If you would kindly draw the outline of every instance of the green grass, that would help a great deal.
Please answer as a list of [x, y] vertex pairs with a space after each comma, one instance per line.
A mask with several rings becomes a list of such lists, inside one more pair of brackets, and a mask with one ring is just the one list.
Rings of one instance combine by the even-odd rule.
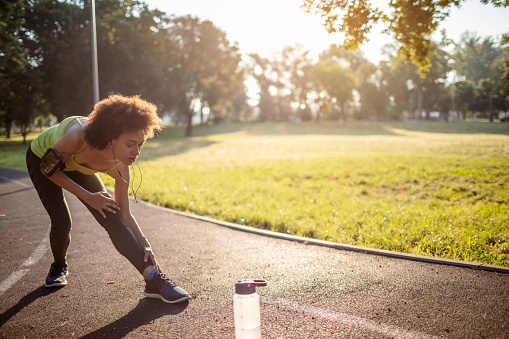
[[38, 133], [36, 134], [31, 134], [27, 136], [26, 144], [22, 143], [23, 139], [21, 135], [17, 134], [11, 135], [11, 139], [7, 139], [4, 135], [0, 137], [0, 167], [22, 169], [26, 169], [25, 155], [30, 141], [36, 137]]
[[[159, 205], [219, 219], [281, 232], [332, 241], [395, 251], [509, 266], [509, 123], [450, 122], [410, 123], [386, 123], [227, 124], [216, 126], [197, 126], [194, 138], [184, 138], [182, 128], [166, 128], [161, 136], [148, 142], [143, 150], [140, 163], [143, 174], [143, 183], [138, 197]], [[3, 155], [5, 145], [0, 142]], [[107, 185], [113, 183], [105, 177]], [[2, 158], [0, 166], [6, 166]]]

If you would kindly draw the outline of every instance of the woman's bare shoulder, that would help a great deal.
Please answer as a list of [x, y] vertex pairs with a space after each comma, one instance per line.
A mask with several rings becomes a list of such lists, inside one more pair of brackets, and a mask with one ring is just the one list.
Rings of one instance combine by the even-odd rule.
[[69, 130], [79, 130], [83, 131], [83, 130], [86, 125], [88, 121], [88, 118], [86, 117], [75, 117], [77, 118], [73, 120], [66, 126], [65, 131], [66, 134]]
[[60, 140], [55, 144], [59, 152], [73, 153], [77, 151], [78, 149], [82, 147], [85, 141], [85, 134], [82, 127], [77, 121], [73, 121], [67, 127], [64, 134]]

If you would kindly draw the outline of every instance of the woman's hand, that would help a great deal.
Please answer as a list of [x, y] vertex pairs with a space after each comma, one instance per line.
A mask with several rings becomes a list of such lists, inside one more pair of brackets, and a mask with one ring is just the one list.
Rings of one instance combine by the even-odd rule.
[[144, 246], [144, 254], [145, 254], [144, 258], [144, 262], [147, 262], [149, 258], [156, 270], [158, 270], [160, 273], [160, 268], [157, 262], [150, 246], [146, 246], [145, 248]]
[[107, 218], [103, 210], [116, 214], [116, 211], [121, 209], [120, 208], [119, 204], [113, 199], [109, 193], [105, 192], [96, 192], [92, 193], [86, 201], [90, 206], [100, 212], [100, 214], [105, 218]]

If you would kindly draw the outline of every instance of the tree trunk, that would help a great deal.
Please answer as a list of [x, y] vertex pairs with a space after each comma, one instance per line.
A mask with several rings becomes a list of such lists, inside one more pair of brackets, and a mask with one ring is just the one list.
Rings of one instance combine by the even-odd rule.
[[192, 118], [193, 120], [193, 112], [190, 110], [189, 109], [186, 113], [187, 123], [185, 135], [187, 137], [192, 137], [193, 131]]
[[419, 82], [419, 87], [417, 88], [418, 92], [418, 96], [417, 100], [418, 100], [417, 106], [418, 114], [418, 119], [421, 120], [422, 120], [422, 87]]
[[21, 131], [23, 138], [22, 144], [24, 145], [26, 144], [27, 128], [27, 123], [23, 123], [21, 127]]
[[388, 91], [385, 91], [385, 120], [388, 121], [389, 119], [389, 104], [390, 100], [389, 99], [389, 95]]
[[6, 134], [6, 138], [9, 139], [10, 139], [11, 133], [12, 122], [13, 120], [9, 118], [6, 118], [5, 120]]
[[346, 111], [345, 113], [346, 107], [345, 102], [341, 102], [340, 107], [339, 117], [338, 117], [340, 122], [345, 122], [346, 120]]

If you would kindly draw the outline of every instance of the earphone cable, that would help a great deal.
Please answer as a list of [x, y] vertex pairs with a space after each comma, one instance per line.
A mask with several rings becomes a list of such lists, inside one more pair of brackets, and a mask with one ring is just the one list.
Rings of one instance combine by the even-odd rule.
[[[137, 194], [141, 186], [142, 182], [142, 174], [141, 169], [139, 165], [136, 161], [133, 163], [137, 165], [140, 175], [140, 182], [135, 192], [134, 187], [135, 173], [134, 168], [131, 168], [132, 174], [133, 179], [128, 182], [124, 179], [117, 165], [116, 157], [112, 146], [112, 150], [114, 157], [114, 161], [121, 179], [131, 188], [132, 193], [134, 197], [134, 202], [137, 203]], [[130, 184], [132, 180], [133, 184]]]

